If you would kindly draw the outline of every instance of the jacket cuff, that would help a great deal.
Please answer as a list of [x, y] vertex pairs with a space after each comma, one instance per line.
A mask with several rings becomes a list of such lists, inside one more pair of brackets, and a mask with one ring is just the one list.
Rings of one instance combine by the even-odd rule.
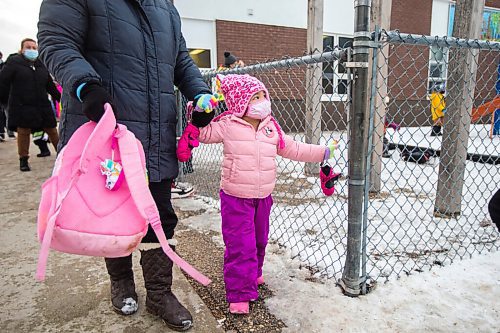
[[[85, 84], [96, 83], [101, 85], [101, 81], [100, 77], [89, 75], [90, 76], [85, 76], [75, 80], [69, 85], [70, 89], [70, 94], [79, 99], [80, 100], [79, 96], [77, 95], [77, 91], [80, 86], [85, 83]], [[79, 92], [81, 93], [81, 88]]]
[[330, 153], [331, 155], [330, 148], [328, 147], [326, 147], [325, 150], [323, 161], [328, 161], [330, 158]]
[[77, 87], [76, 92], [76, 97], [77, 97], [79, 101], [83, 103], [83, 102], [80, 95], [82, 90], [87, 83], [85, 82], [81, 84]]

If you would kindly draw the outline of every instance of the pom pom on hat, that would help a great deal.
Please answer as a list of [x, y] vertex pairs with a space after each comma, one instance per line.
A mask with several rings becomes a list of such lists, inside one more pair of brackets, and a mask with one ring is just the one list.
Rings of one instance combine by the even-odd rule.
[[224, 52], [224, 66], [227, 67], [228, 67], [238, 61], [237, 57], [236, 57], [229, 52], [225, 51], [227, 52]]

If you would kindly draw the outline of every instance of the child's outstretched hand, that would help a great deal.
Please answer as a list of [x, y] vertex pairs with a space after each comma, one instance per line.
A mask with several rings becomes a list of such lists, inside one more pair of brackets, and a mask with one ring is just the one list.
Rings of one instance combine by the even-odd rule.
[[193, 105], [195, 106], [193, 111], [200, 112], [204, 112], [209, 113], [213, 111], [217, 106], [218, 104], [219, 96], [216, 92], [215, 94], [200, 94], [195, 97]]
[[325, 150], [324, 161], [327, 161], [334, 156], [334, 152], [338, 147], [339, 145], [337, 140], [332, 140], [327, 146]]

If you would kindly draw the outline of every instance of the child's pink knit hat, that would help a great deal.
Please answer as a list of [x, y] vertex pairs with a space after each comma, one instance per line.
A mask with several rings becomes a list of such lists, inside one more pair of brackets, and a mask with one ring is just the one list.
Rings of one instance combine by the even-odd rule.
[[267, 89], [263, 83], [258, 79], [247, 74], [244, 75], [230, 74], [225, 76], [219, 75], [217, 77], [221, 82], [221, 89], [224, 96], [228, 111], [238, 117], [243, 117], [248, 107], [249, 102], [253, 95], [260, 91], [264, 91], [266, 93], [266, 97], [269, 101], [269, 94]]
[[[232, 114], [240, 118], [244, 116], [248, 108], [249, 103], [253, 95], [254, 95], [260, 91], [264, 91], [266, 95], [266, 99], [270, 100], [269, 92], [263, 83], [256, 78], [247, 74], [244, 75], [232, 74], [226, 75], [217, 75], [217, 80], [220, 80], [222, 93], [223, 93], [226, 105], [228, 110], [217, 117], [212, 121], [217, 121], [221, 118], [229, 114]], [[285, 144], [282, 131], [276, 120], [271, 115], [271, 120], [274, 124], [277, 130], [279, 137], [279, 148], [284, 150]]]

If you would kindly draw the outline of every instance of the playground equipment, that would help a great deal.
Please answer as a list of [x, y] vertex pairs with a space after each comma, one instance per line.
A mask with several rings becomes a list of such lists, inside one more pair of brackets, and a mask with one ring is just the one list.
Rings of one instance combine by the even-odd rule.
[[471, 122], [474, 123], [476, 122], [484, 116], [491, 114], [491, 120], [490, 139], [495, 135], [500, 135], [500, 64], [499, 62], [497, 69], [498, 78], [495, 86], [496, 90], [496, 97], [491, 101], [483, 104], [476, 108], [472, 109], [472, 115]]
[[475, 123], [483, 117], [491, 114], [491, 124], [490, 137], [493, 137], [493, 135], [500, 135], [500, 97], [498, 96], [491, 101], [483, 104], [472, 110], [472, 114], [471, 123]]

